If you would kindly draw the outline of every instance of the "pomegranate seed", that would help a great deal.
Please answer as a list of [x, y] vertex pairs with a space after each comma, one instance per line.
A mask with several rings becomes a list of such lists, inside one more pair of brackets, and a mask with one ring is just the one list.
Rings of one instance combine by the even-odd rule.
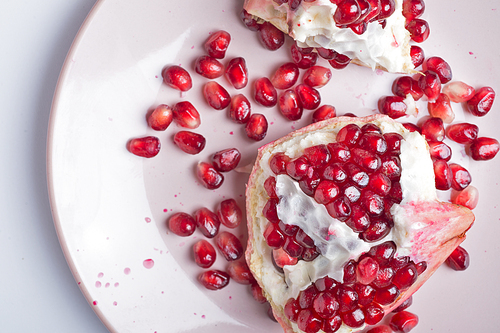
[[252, 283], [251, 286], [251, 292], [254, 299], [258, 302], [262, 304], [266, 303], [267, 301], [260, 286], [256, 283]]
[[247, 86], [248, 80], [248, 71], [245, 59], [241, 57], [237, 57], [230, 60], [226, 68], [225, 73], [226, 77], [235, 89], [241, 89]]
[[341, 313], [341, 317], [344, 323], [345, 324], [350, 327], [355, 328], [360, 327], [364, 324], [365, 318], [364, 312], [359, 308], [354, 308], [356, 309], [347, 312]]
[[467, 107], [470, 113], [476, 116], [481, 117], [485, 115], [490, 111], [496, 95], [494, 91], [491, 87], [482, 87], [476, 91], [473, 97], [467, 101]]
[[186, 213], [180, 212], [172, 215], [168, 220], [168, 226], [170, 230], [174, 233], [179, 236], [185, 237], [189, 236], [193, 234], [196, 228], [196, 223], [194, 218], [190, 215]]
[[233, 261], [239, 259], [243, 254], [243, 247], [239, 239], [233, 234], [227, 231], [222, 231], [216, 236], [215, 241], [217, 247], [221, 253], [227, 261]]
[[288, 0], [288, 4], [290, 9], [292, 10], [296, 10], [300, 4], [301, 4], [302, 0]]
[[364, 133], [361, 137], [358, 142], [358, 146], [363, 149], [370, 151], [377, 154], [382, 154], [386, 152], [387, 148], [387, 143], [385, 140], [384, 136], [377, 132], [367, 132], [369, 133]]
[[452, 151], [450, 147], [446, 144], [444, 142], [436, 141], [428, 141], [429, 150], [431, 158], [436, 159], [441, 159], [446, 161], [450, 160], [452, 155]]
[[254, 84], [254, 97], [256, 102], [261, 105], [267, 107], [272, 107], [276, 105], [278, 100], [277, 92], [271, 81], [267, 77], [263, 77], [256, 80]]
[[362, 283], [357, 283], [353, 286], [358, 294], [358, 299], [359, 297], [358, 303], [363, 306], [365, 306], [371, 303], [375, 297], [376, 289], [370, 285], [360, 284]]
[[294, 121], [301, 119], [303, 112], [303, 108], [301, 103], [297, 94], [294, 90], [290, 89], [283, 92], [279, 98], [279, 109], [283, 116], [289, 120]]
[[272, 156], [269, 163], [271, 169], [276, 175], [281, 174], [286, 174], [286, 166], [290, 160], [290, 158], [286, 155], [284, 153], [280, 152]]
[[[351, 158], [351, 154], [348, 146], [341, 142], [334, 142], [336, 143], [331, 143], [327, 145], [327, 146], [331, 153], [331, 157], [333, 161], [340, 162], [347, 162]], [[359, 134], [353, 134], [353, 136], [348, 136], [347, 132], [351, 130], [349, 128], [343, 131], [343, 135], [337, 135], [337, 140], [340, 138], [344, 140], [344, 141], [353, 139], [355, 145], [360, 132], [357, 132], [356, 127], [359, 129], [359, 127], [352, 126], [346, 125], [350, 127], [353, 132]]]
[[379, 0], [368, 0], [367, 2], [369, 3], [371, 8], [368, 13], [364, 19], [365, 22], [371, 22], [376, 19], [376, 18], [380, 13], [382, 9], [381, 1]]
[[230, 280], [230, 275], [225, 272], [218, 270], [209, 270], [204, 272], [199, 275], [198, 279], [202, 285], [206, 288], [210, 290], [219, 290], [227, 286]]
[[264, 115], [260, 114], [252, 114], [250, 117], [248, 122], [246, 123], [245, 130], [246, 135], [252, 140], [259, 141], [263, 140], [267, 133], [268, 124], [267, 120]]
[[399, 96], [386, 96], [379, 99], [378, 104], [378, 108], [380, 113], [387, 115], [392, 118], [395, 119], [402, 117], [406, 115], [407, 107], [404, 101], [404, 98]]
[[452, 188], [458, 191], [464, 190], [471, 182], [472, 181], [470, 173], [463, 167], [458, 164], [454, 163], [453, 163], [449, 165], [452, 172]]
[[320, 66], [313, 66], [308, 68], [304, 74], [303, 81], [307, 86], [319, 88], [327, 84], [330, 80], [332, 75], [330, 69]]
[[176, 104], [175, 104], [172, 110], [173, 112], [173, 117], [174, 121], [178, 126], [191, 129], [195, 129], [200, 126], [201, 122], [200, 116], [197, 110], [190, 102], [186, 101], [182, 101]]
[[230, 34], [226, 31], [220, 30], [212, 33], [206, 41], [204, 47], [209, 56], [218, 59], [222, 59], [224, 58], [230, 42], [231, 38]]
[[196, 59], [195, 64], [195, 71], [202, 76], [209, 79], [214, 79], [220, 77], [224, 74], [224, 67], [220, 61], [215, 58], [205, 55], [203, 55]]
[[351, 207], [349, 203], [349, 200], [344, 196], [338, 198], [332, 202], [326, 205], [325, 206], [329, 215], [341, 221], [345, 221], [350, 217], [351, 213]]
[[473, 97], [475, 93], [475, 89], [461, 81], [455, 81], [450, 83], [443, 87], [443, 93], [449, 97], [452, 102], [459, 103], [465, 102], [469, 100]]
[[317, 168], [321, 167], [325, 165], [329, 162], [331, 158], [331, 154], [329, 148], [323, 144], [319, 144], [321, 145], [312, 146], [304, 149], [304, 155], [307, 159], [313, 168]]
[[297, 319], [297, 325], [299, 329], [303, 331], [308, 333], [317, 332], [321, 329], [322, 325], [322, 321], [320, 317], [311, 310], [307, 309], [304, 309], [299, 312]]
[[151, 158], [155, 156], [159, 153], [161, 146], [160, 141], [157, 137], [151, 136], [145, 136], [147, 137], [136, 138], [129, 140], [127, 147], [129, 151], [133, 154], [138, 156], [147, 158]]
[[297, 181], [301, 179], [306, 176], [309, 170], [310, 166], [310, 164], [306, 156], [303, 155], [299, 157], [290, 161], [286, 166], [286, 173], [292, 178]]
[[240, 13], [240, 18], [245, 26], [250, 30], [252, 31], [256, 31], [259, 30], [260, 26], [260, 25], [254, 17], [244, 9], [242, 9], [242, 11]]
[[265, 238], [266, 242], [270, 248], [275, 249], [281, 248], [284, 244], [285, 242], [285, 238], [281, 230], [274, 223], [270, 223], [267, 227], [263, 234], [264, 238]]
[[298, 259], [290, 256], [283, 248], [278, 248], [280, 249], [273, 249], [272, 257], [273, 257], [274, 262], [278, 267], [282, 268], [287, 265], [295, 265], [298, 261]]
[[212, 238], [216, 236], [219, 230], [220, 225], [220, 221], [215, 213], [205, 207], [203, 207], [195, 211], [194, 216], [196, 223], [196, 225], [203, 235], [208, 238]]
[[313, 123], [321, 121], [328, 119], [334, 118], [337, 116], [335, 107], [330, 105], [324, 105], [320, 107], [313, 113], [312, 117], [312, 121]]
[[369, 182], [369, 187], [377, 194], [381, 196], [385, 196], [389, 194], [391, 187], [391, 179], [384, 174], [380, 172], [376, 172], [371, 175]]
[[381, 325], [374, 327], [367, 331], [366, 333], [393, 333], [392, 329], [389, 326], [385, 325]]
[[300, 84], [295, 87], [295, 91], [304, 109], [309, 110], [313, 110], [319, 107], [321, 101], [321, 97], [319, 91], [314, 88], [309, 86], [305, 84]]
[[461, 191], [452, 196], [451, 201], [456, 204], [466, 207], [472, 210], [475, 209], [478, 203], [479, 198], [479, 194], [478, 190], [474, 186], [470, 185]]
[[448, 190], [451, 188], [452, 180], [452, 172], [447, 162], [443, 160], [436, 160], [433, 164], [435, 177], [435, 181], [436, 189], [441, 190]]
[[319, 56], [324, 59], [329, 60], [333, 59], [335, 55], [336, 51], [332, 50], [333, 49], [328, 49], [321, 47], [317, 47], [316, 50]]
[[164, 69], [162, 73], [163, 81], [164, 83], [173, 88], [179, 90], [183, 92], [190, 90], [192, 87], [192, 80], [190, 75], [185, 69], [180, 66], [173, 65], [175, 66], [170, 66]]
[[435, 56], [427, 59], [424, 65], [425, 65], [427, 71], [428, 70], [435, 72], [439, 77], [442, 84], [448, 83], [452, 78], [452, 71], [450, 65], [443, 59], [439, 57]]
[[420, 87], [424, 92], [430, 102], [434, 102], [438, 98], [441, 91], [441, 82], [438, 75], [431, 71], [425, 71], [421, 77], [419, 78], [418, 83]]
[[229, 228], [235, 228], [240, 225], [243, 217], [243, 213], [237, 203], [234, 199], [227, 199], [220, 202], [217, 209], [217, 214], [221, 223], [225, 226]]
[[195, 261], [197, 265], [203, 268], [208, 268], [212, 266], [216, 259], [216, 253], [214, 247], [206, 240], [200, 240], [194, 244], [193, 248], [194, 256]]
[[420, 17], [423, 13], [425, 9], [425, 4], [423, 0], [407, 0], [403, 1], [403, 8], [402, 12], [404, 17], [405, 17], [407, 22], [409, 22], [416, 18]]
[[366, 150], [359, 148], [355, 148], [351, 150], [353, 161], [364, 169], [370, 172], [376, 171], [381, 165], [381, 160], [376, 154]]
[[407, 311], [402, 311], [395, 314], [391, 319], [389, 324], [392, 329], [396, 332], [400, 332], [405, 333], [410, 332], [418, 323], [418, 316], [414, 314]]
[[421, 133], [421, 131], [420, 127], [412, 123], [402, 123], [402, 124], [408, 131], [412, 132], [416, 132]]
[[399, 290], [396, 286], [391, 284], [387, 287], [383, 288], [378, 288], [375, 296], [374, 301], [380, 304], [381, 305], [386, 305], [390, 304], [395, 301], [400, 294]]
[[474, 160], [490, 160], [494, 158], [500, 149], [499, 143], [496, 139], [492, 138], [484, 137], [480, 137], [475, 139], [470, 146], [470, 150], [471, 156]]
[[374, 325], [380, 322], [383, 318], [385, 313], [383, 309], [377, 304], [376, 303], [372, 303], [363, 308], [363, 312], [365, 316], [365, 320], [366, 324], [370, 325]]
[[164, 131], [170, 125], [173, 120], [173, 111], [168, 105], [162, 104], [159, 105], [148, 115], [147, 120], [149, 126], [154, 130], [160, 131]]
[[248, 266], [244, 260], [240, 260], [238, 261], [231, 261], [227, 266], [226, 270], [232, 280], [240, 284], [249, 285], [256, 282]]
[[404, 290], [410, 287], [417, 280], [418, 274], [417, 269], [413, 263], [411, 263], [397, 271], [392, 281], [400, 290]]
[[361, 10], [357, 1], [355, 0], [342, 0], [338, 5], [333, 17], [336, 24], [341, 26], [343, 25], [347, 25], [351, 24], [355, 22], [359, 19], [361, 14]]
[[299, 76], [299, 69], [296, 64], [292, 62], [288, 62], [280, 66], [273, 75], [270, 80], [276, 89], [288, 89], [292, 87], [297, 81]]
[[376, 277], [379, 270], [379, 265], [377, 261], [370, 257], [366, 257], [359, 261], [356, 269], [356, 273], [358, 282], [363, 283], [361, 284], [367, 285], [371, 283]]
[[285, 36], [283, 32], [277, 28], [272, 24], [266, 21], [260, 25], [260, 29], [258, 31], [258, 35], [259, 39], [264, 47], [269, 50], [274, 51], [278, 49], [283, 45], [285, 40]]
[[301, 69], [307, 69], [315, 65], [317, 61], [318, 55], [316, 52], [312, 52], [312, 49], [308, 48], [304, 49], [299, 47], [295, 44], [293, 44], [290, 49], [293, 62]]
[[351, 258], [344, 266], [343, 271], [344, 275], [343, 280], [344, 284], [348, 284], [356, 282], [356, 262], [352, 259]]
[[395, 154], [399, 154], [400, 152], [401, 142], [403, 139], [402, 135], [401, 135], [397, 133], [385, 133], [383, 136], [387, 144], [387, 151], [392, 153]]
[[421, 65], [422, 65], [425, 59], [425, 55], [423, 49], [420, 47], [416, 45], [412, 45], [410, 49], [410, 54], [412, 62], [412, 63], [416, 69], [417, 68]]
[[298, 318], [298, 315], [301, 309], [298, 303], [298, 301], [292, 298], [287, 301], [284, 307], [284, 313], [286, 317], [290, 320], [294, 322], [296, 322]]
[[379, 219], [375, 219], [371, 221], [370, 226], [364, 231], [360, 234], [360, 238], [368, 242], [374, 242], [378, 241], [382, 239], [389, 234], [391, 228], [386, 220]]
[[[382, 157], [381, 162], [382, 166], [381, 164], [380, 173], [381, 173], [386, 176], [392, 181], [393, 180], [397, 180], [400, 178], [401, 174], [401, 163], [399, 157], [395, 156], [387, 156], [387, 155]], [[383, 191], [382, 184], [384, 183], [381, 183], [376, 185], [381, 187], [381, 190], [378, 191]]]
[[216, 152], [212, 157], [212, 162], [213, 166], [217, 171], [222, 172], [227, 172], [232, 170], [236, 168], [239, 163], [241, 158], [241, 154], [238, 149], [234, 148], [229, 148]]
[[411, 21], [406, 25], [406, 29], [410, 32], [411, 38], [414, 42], [418, 43], [422, 43], [424, 41], [429, 37], [430, 31], [429, 25], [428, 22], [422, 19], [417, 18]]
[[458, 124], [453, 124], [447, 127], [447, 136], [452, 140], [458, 143], [465, 144], [471, 143], [477, 138], [479, 129], [477, 125], [469, 123], [456, 123]]
[[431, 141], [443, 141], [445, 137], [445, 131], [443, 122], [444, 121], [440, 118], [433, 117], [428, 119], [422, 124], [421, 129], [421, 134], [425, 136], [426, 140]]
[[276, 189], [276, 178], [272, 176], [269, 176], [264, 183], [264, 187], [269, 197], [273, 198], [277, 198]]
[[396, 8], [395, 1], [393, 0], [381, 0], [381, 10], [379, 14], [376, 18], [379, 22], [380, 21], [384, 20], [392, 15], [395, 11], [395, 6]]
[[[355, 124], [348, 124], [338, 131], [336, 138], [337, 142], [346, 144], [347, 146], [352, 147], [355, 145], [361, 136], [362, 133], [360, 127]], [[336, 153], [332, 153], [333, 156], [336, 156]], [[349, 153], [349, 157], [350, 159], [350, 155]]]
[[188, 131], [178, 131], [174, 136], [174, 143], [183, 151], [189, 154], [194, 155], [200, 153], [204, 148], [206, 143], [206, 139], [203, 135]]
[[214, 168], [211, 164], [204, 162], [199, 162], [197, 166], [197, 176], [200, 181], [202, 185], [208, 189], [215, 189], [219, 188], [222, 184], [224, 180], [224, 176]]
[[347, 56], [334, 51], [334, 55], [333, 55], [332, 59], [328, 60], [329, 64], [335, 69], [339, 70], [344, 68], [351, 62], [351, 58], [350, 58]]
[[452, 109], [449, 97], [446, 94], [440, 93], [435, 101], [436, 102], [428, 102], [428, 108], [429, 114], [433, 117], [442, 118], [443, 122], [448, 124], [452, 123], [455, 117], [455, 114]]
[[338, 197], [340, 192], [338, 186], [332, 180], [324, 179], [326, 180], [321, 180], [314, 192], [314, 199], [320, 204], [327, 204], [331, 202]]
[[203, 90], [203, 94], [208, 104], [213, 108], [217, 110], [221, 110], [226, 108], [230, 104], [231, 98], [229, 94], [225, 88], [215, 81], [210, 81], [205, 84]]
[[339, 304], [336, 299], [334, 295], [329, 291], [325, 291], [320, 293], [314, 298], [312, 306], [316, 313], [322, 318], [326, 319], [331, 318], [337, 314], [339, 309]]
[[250, 117], [251, 113], [251, 105], [247, 98], [243, 94], [239, 94], [232, 97], [229, 108], [229, 117], [237, 123], [242, 124], [246, 123]]
[[457, 271], [462, 271], [467, 269], [470, 263], [470, 257], [468, 253], [463, 247], [459, 246], [457, 246], [457, 247], [450, 255], [446, 260], [447, 265], [453, 269]]
[[423, 90], [418, 86], [418, 81], [409, 76], [401, 76], [394, 81], [392, 88], [392, 92], [397, 96], [404, 98], [409, 94], [412, 96], [415, 101], [419, 100], [424, 94]]

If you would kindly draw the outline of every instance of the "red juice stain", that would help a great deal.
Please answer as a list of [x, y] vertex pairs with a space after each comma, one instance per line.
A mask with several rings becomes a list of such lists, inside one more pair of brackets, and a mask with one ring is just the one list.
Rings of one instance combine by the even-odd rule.
[[154, 264], [154, 261], [151, 259], [147, 259], [143, 261], [143, 265], [146, 269], [150, 269], [153, 268]]
[[127, 268], [124, 269], [124, 273], [125, 275], [129, 275], [131, 271], [131, 269], [127, 267]]

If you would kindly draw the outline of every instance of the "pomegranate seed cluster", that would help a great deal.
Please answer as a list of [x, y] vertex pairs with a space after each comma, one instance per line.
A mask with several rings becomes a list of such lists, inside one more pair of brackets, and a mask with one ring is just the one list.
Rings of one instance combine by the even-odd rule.
[[[281, 221], [278, 215], [279, 196], [276, 191], [276, 175], [286, 175], [296, 181], [303, 192], [325, 207], [330, 216], [346, 224], [366, 242], [376, 242], [388, 235], [394, 224], [389, 208], [395, 203], [400, 203], [402, 199], [401, 186], [399, 182], [401, 174], [400, 147], [402, 136], [396, 133], [382, 133], [379, 127], [373, 124], [367, 124], [361, 127], [350, 123], [339, 130], [335, 142], [308, 147], [301, 156], [292, 159], [283, 153], [277, 153], [269, 159], [270, 168], [275, 175], [268, 178], [264, 185], [269, 197], [262, 214], [270, 221], [264, 233], [267, 244], [274, 249], [282, 248], [289, 257], [310, 261], [316, 258], [319, 254], [312, 239], [297, 226], [286, 224], [287, 221]], [[327, 232], [323, 237], [327, 240], [329, 236]]]
[[[343, 323], [349, 327], [356, 328], [366, 325], [374, 325], [380, 322], [385, 315], [385, 311], [383, 307], [392, 303], [417, 280], [419, 274], [425, 271], [427, 264], [423, 262], [415, 263], [406, 256], [396, 256], [396, 246], [391, 240], [373, 247], [356, 261], [350, 260], [343, 268], [343, 281], [339, 282], [328, 276], [318, 279], [308, 287], [300, 292], [297, 298], [288, 299], [284, 307], [285, 316], [302, 330], [307, 333], [314, 333], [321, 330], [327, 333], [336, 332]], [[398, 312], [410, 305], [406, 304], [395, 310]]]

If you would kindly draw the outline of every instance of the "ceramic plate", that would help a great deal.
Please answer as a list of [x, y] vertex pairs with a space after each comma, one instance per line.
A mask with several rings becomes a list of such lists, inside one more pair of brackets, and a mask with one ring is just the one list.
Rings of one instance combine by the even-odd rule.
[[[222, 149], [236, 147], [243, 153], [242, 166], [252, 163], [258, 147], [310, 122], [312, 112], [306, 112], [300, 122], [285, 121], [277, 109], [254, 106], [253, 112], [264, 113], [270, 122], [269, 133], [262, 142], [251, 142], [244, 134], [243, 127], [230, 121], [225, 111], [216, 111], [207, 106], [201, 92], [205, 80], [193, 71], [194, 60], [203, 53], [203, 43], [212, 31], [223, 29], [231, 33], [232, 41], [225, 60], [241, 55], [247, 60], [251, 81], [271, 74], [278, 65], [289, 60], [289, 44], [275, 52], [265, 51], [258, 42], [256, 34], [246, 29], [238, 19], [243, 1], [227, 0], [208, 1], [138, 0], [123, 1], [107, 0], [98, 2], [78, 34], [66, 60], [55, 95], [48, 138], [48, 177], [55, 224], [67, 261], [85, 297], [111, 332], [281, 332], [279, 325], [268, 319], [265, 306], [254, 301], [248, 287], [234, 282], [221, 291], [206, 291], [196, 280], [202, 270], [192, 261], [191, 246], [202, 237], [198, 231], [190, 237], [182, 238], [169, 233], [165, 223], [169, 216], [178, 211], [191, 213], [203, 206], [212, 209], [223, 199], [234, 198], [243, 208], [246, 173], [228, 172], [223, 187], [213, 191], [203, 188], [195, 179], [195, 165], [200, 161], [208, 161], [213, 153]], [[420, 323], [415, 332], [460, 332], [495, 331], [500, 325], [500, 320], [496, 313], [500, 303], [500, 289], [495, 282], [500, 280], [499, 241], [500, 229], [498, 199], [500, 158], [487, 162], [469, 162], [458, 146], [453, 159], [467, 165], [473, 176], [473, 183], [480, 191], [480, 203], [475, 211], [477, 220], [464, 245], [470, 252], [472, 261], [468, 271], [456, 272], [443, 266], [414, 298], [412, 310], [420, 316]], [[500, 8], [495, 0], [476, 1], [429, 1], [424, 18], [431, 23], [431, 36], [423, 45], [427, 56], [440, 55], [451, 64], [455, 78], [477, 87], [488, 85], [500, 90], [500, 39], [490, 37], [500, 30]], [[390, 94], [391, 83], [398, 76], [351, 65], [343, 71], [335, 71], [331, 82], [321, 89], [323, 103], [335, 105], [339, 114], [352, 112], [360, 116], [374, 113], [379, 97]], [[196, 131], [206, 136], [207, 144], [203, 152], [194, 156], [183, 153], [172, 143], [172, 136], [180, 129], [173, 124], [164, 132], [154, 132], [146, 125], [145, 114], [159, 103], [172, 105], [183, 100], [190, 100], [201, 112], [202, 124]], [[184, 95], [164, 85], [160, 74], [163, 66], [179, 63], [192, 73], [194, 88]], [[143, 159], [129, 153], [125, 146], [130, 138], [156, 134], [162, 142], [161, 154], [151, 159]], [[461, 105], [453, 105], [458, 119], [478, 123], [481, 136], [498, 136], [499, 111], [497, 104], [485, 118], [475, 118], [464, 113]], [[225, 78], [217, 79], [232, 94], [241, 93], [252, 96], [251, 84], [240, 92], [230, 88]], [[247, 236], [242, 225], [235, 233], [244, 243]], [[213, 267], [223, 269], [226, 263], [220, 257]], [[415, 117], [403, 120], [416, 122]]]

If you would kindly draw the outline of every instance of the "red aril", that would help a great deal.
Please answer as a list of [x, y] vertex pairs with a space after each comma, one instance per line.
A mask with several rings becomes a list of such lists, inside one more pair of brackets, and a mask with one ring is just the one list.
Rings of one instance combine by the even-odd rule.
[[264, 115], [255, 113], [251, 115], [248, 122], [246, 123], [245, 130], [247, 137], [255, 141], [259, 141], [263, 140], [267, 133], [268, 127], [268, 123], [266, 118]]
[[445, 131], [443, 122], [442, 118], [432, 117], [424, 121], [424, 122], [421, 126], [421, 134], [429, 141], [443, 141], [445, 137]]
[[263, 77], [258, 79], [254, 83], [254, 97], [256, 102], [261, 105], [265, 107], [272, 107], [276, 105], [278, 101], [278, 95], [276, 90], [271, 81], [267, 77]]
[[237, 57], [230, 60], [225, 70], [225, 75], [228, 80], [235, 89], [241, 89], [247, 86], [248, 80], [248, 71], [245, 59], [241, 57]]
[[367, 331], [366, 333], [393, 333], [392, 329], [389, 326], [385, 325], [378, 325], [380, 326], [376, 326]]
[[127, 147], [129, 151], [133, 154], [138, 156], [147, 158], [151, 158], [157, 155], [161, 148], [160, 140], [154, 136], [145, 136], [147, 137], [135, 138], [128, 141]]
[[424, 69], [427, 70], [435, 72], [439, 77], [442, 84], [448, 83], [452, 78], [452, 71], [450, 66], [445, 60], [440, 57], [435, 56], [427, 59], [424, 64]]
[[249, 120], [251, 113], [251, 105], [248, 99], [242, 94], [239, 94], [232, 97], [229, 107], [229, 117], [235, 122], [240, 124], [244, 124]]
[[294, 43], [291, 47], [290, 51], [292, 60], [300, 69], [306, 69], [311, 67], [316, 64], [318, 56], [317, 52], [312, 52], [312, 48], [300, 48]]
[[222, 184], [224, 180], [224, 176], [219, 172], [209, 163], [203, 162], [199, 162], [197, 166], [196, 173], [198, 179], [205, 188], [210, 189], [215, 189], [219, 188]]
[[243, 215], [241, 209], [237, 203], [234, 199], [225, 199], [218, 204], [217, 210], [217, 214], [221, 223], [225, 226], [229, 228], [235, 228], [240, 225], [243, 218]]
[[274, 263], [279, 267], [282, 268], [287, 265], [295, 265], [298, 261], [298, 259], [290, 256], [287, 252], [284, 251], [282, 247], [277, 249], [273, 249], [272, 254], [273, 259]]
[[452, 182], [452, 173], [451, 169], [446, 161], [442, 160], [435, 160], [433, 164], [434, 168], [435, 178], [436, 189], [441, 190], [448, 190], [451, 188]]
[[449, 83], [443, 87], [442, 92], [448, 96], [452, 102], [459, 103], [466, 102], [474, 96], [475, 92], [474, 88], [461, 81], [454, 81]]
[[252, 31], [256, 31], [259, 30], [260, 26], [260, 25], [254, 17], [244, 9], [242, 9], [240, 13], [240, 18], [245, 26], [250, 30]]
[[463, 247], [459, 246], [457, 246], [457, 247], [450, 255], [447, 259], [446, 264], [453, 269], [457, 271], [461, 271], [465, 270], [469, 267], [470, 261], [470, 257], [468, 253]]
[[183, 151], [189, 154], [194, 155], [199, 153], [205, 148], [206, 140], [204, 136], [200, 134], [188, 131], [178, 131], [174, 136], [174, 143]]
[[475, 160], [490, 160], [494, 158], [500, 149], [499, 141], [493, 138], [484, 137], [480, 137], [475, 139], [470, 146], [470, 151], [471, 157]]
[[299, 76], [299, 69], [297, 65], [291, 61], [280, 66], [275, 72], [270, 79], [273, 85], [277, 89], [288, 89], [292, 87], [297, 81]]
[[192, 87], [192, 80], [190, 75], [185, 69], [180, 66], [175, 65], [171, 66], [165, 68], [162, 72], [163, 82], [169, 86], [175, 89], [179, 90], [183, 92], [190, 90]]
[[198, 229], [205, 237], [210, 238], [214, 237], [218, 234], [220, 225], [220, 221], [215, 213], [205, 207], [202, 207], [195, 211], [194, 216], [195, 221]]
[[149, 126], [154, 130], [160, 131], [164, 131], [170, 125], [173, 120], [173, 111], [169, 106], [164, 104], [160, 104], [148, 115], [147, 120]]
[[334, 20], [338, 26], [345, 26], [351, 24], [355, 22], [359, 19], [361, 14], [361, 10], [357, 1], [355, 0], [342, 0], [338, 5], [335, 12], [333, 16]]
[[[400, 312], [406, 309], [412, 305], [413, 301], [413, 297], [411, 296], [408, 298], [396, 308], [393, 310], [392, 311], [393, 313]], [[421, 274], [421, 272], [418, 273]]]
[[410, 332], [418, 323], [418, 317], [414, 314], [407, 311], [402, 311], [397, 313], [391, 318], [390, 322], [390, 326], [395, 332], [406, 333]]
[[451, 103], [449, 98], [446, 94], [440, 93], [437, 98], [434, 102], [428, 102], [428, 109], [430, 116], [442, 119], [444, 123], [451, 124], [455, 118], [455, 114], [451, 106]]
[[224, 58], [229, 45], [231, 40], [231, 37], [229, 33], [223, 30], [221, 30], [213, 33], [209, 36], [204, 45], [204, 47], [209, 56], [218, 59], [222, 59]]
[[225, 88], [215, 81], [209, 81], [204, 85], [203, 90], [203, 94], [208, 104], [213, 108], [217, 110], [221, 110], [226, 108], [230, 103], [231, 99], [230, 95]]
[[269, 50], [274, 51], [278, 49], [283, 45], [285, 40], [285, 36], [283, 32], [277, 28], [272, 24], [266, 21], [260, 25], [260, 27], [257, 33], [260, 41], [265, 48]]
[[404, 98], [409, 94], [412, 96], [415, 101], [419, 100], [424, 94], [423, 90], [422, 90], [418, 84], [418, 81], [414, 79], [410, 76], [400, 76], [393, 82], [392, 91], [395, 95]]
[[479, 130], [478, 126], [474, 124], [468, 123], [457, 123], [451, 125], [447, 127], [446, 132], [447, 136], [452, 140], [458, 143], [467, 144], [473, 142], [477, 138]]
[[433, 102], [437, 100], [441, 91], [441, 82], [438, 75], [431, 71], [424, 71], [420, 77], [418, 81], [420, 87], [424, 93], [427, 97], [429, 102]]
[[443, 160], [448, 161], [450, 160], [452, 155], [452, 151], [450, 147], [445, 143], [440, 141], [428, 141], [430, 156], [434, 159], [439, 159]]
[[174, 105], [173, 110], [172, 108], [173, 114], [173, 120], [178, 126], [191, 129], [195, 129], [200, 126], [201, 122], [200, 116], [197, 110], [190, 102], [186, 101], [181, 101]]
[[335, 56], [336, 51], [332, 50], [334, 49], [329, 49], [321, 47], [317, 47], [316, 50], [319, 56], [324, 59], [329, 60], [333, 59]]
[[288, 0], [288, 4], [290, 9], [292, 10], [296, 10], [300, 4], [301, 4], [302, 0]]
[[284, 153], [278, 153], [274, 155], [271, 158], [269, 163], [270, 167], [274, 174], [278, 175], [279, 174], [286, 174], [286, 168], [288, 163], [291, 159]]
[[402, 124], [405, 128], [411, 132], [416, 132], [421, 133], [421, 130], [419, 126], [415, 124], [411, 123], [402, 123]]
[[381, 0], [368, 0], [369, 3], [371, 7], [371, 9], [367, 15], [364, 19], [365, 22], [370, 22], [374, 20], [380, 13], [382, 9]]
[[279, 104], [278, 102], [279, 109], [282, 115], [289, 120], [293, 121], [301, 119], [303, 113], [303, 109], [301, 101], [300, 102], [299, 97], [295, 91], [291, 89], [288, 89], [281, 94], [279, 98]]
[[406, 25], [406, 29], [410, 32], [411, 38], [414, 42], [419, 43], [421, 43], [427, 39], [430, 33], [430, 30], [428, 22], [422, 19], [417, 18], [411, 21]]
[[470, 173], [463, 167], [461, 165], [454, 163], [449, 164], [449, 165], [452, 172], [452, 188], [458, 191], [464, 190], [471, 182], [472, 181]]
[[208, 268], [212, 266], [216, 259], [216, 252], [214, 247], [206, 240], [201, 239], [193, 245], [193, 251], [195, 263], [199, 266], [203, 268]]
[[396, 7], [395, 2], [394, 0], [382, 0], [380, 1], [381, 5], [381, 10], [377, 17], [376, 15], [376, 20], [381, 21], [385, 20], [386, 19], [392, 15], [395, 11]]
[[200, 274], [198, 278], [199, 282], [206, 288], [210, 290], [219, 290], [227, 286], [230, 280], [230, 275], [225, 272], [218, 270], [208, 270]]
[[342, 69], [346, 67], [351, 61], [351, 58], [343, 54], [338, 53], [335, 50], [332, 58], [328, 60], [329, 64], [335, 69]]
[[320, 88], [327, 84], [330, 80], [332, 76], [331, 72], [329, 69], [322, 66], [312, 66], [305, 71], [303, 78], [303, 83], [311, 87]]
[[379, 99], [378, 104], [378, 108], [380, 113], [387, 115], [392, 118], [395, 119], [405, 116], [407, 111], [407, 106], [405, 102], [403, 97], [397, 96], [386, 96]]
[[220, 252], [227, 261], [233, 261], [239, 259], [243, 254], [243, 247], [240, 240], [233, 234], [227, 231], [221, 231], [215, 238], [216, 245]]
[[196, 223], [194, 218], [190, 215], [182, 212], [177, 212], [179, 213], [175, 213], [169, 218], [167, 223], [170, 230], [175, 234], [179, 236], [185, 237], [189, 236], [193, 234], [196, 228]]
[[315, 110], [312, 116], [312, 121], [313, 123], [333, 118], [337, 116], [336, 109], [334, 106], [330, 105], [324, 105]]
[[402, 11], [403, 15], [406, 19], [407, 22], [409, 22], [416, 18], [420, 17], [423, 13], [425, 9], [425, 4], [423, 0], [404, 0], [403, 2], [403, 6]]
[[490, 111], [496, 95], [494, 91], [491, 87], [483, 87], [475, 91], [475, 92], [472, 98], [467, 101], [467, 107], [470, 113], [476, 116], [481, 117], [486, 115]]
[[464, 190], [454, 193], [452, 193], [451, 202], [461, 206], [466, 207], [471, 210], [475, 209], [478, 203], [479, 197], [479, 193], [476, 187], [469, 185]]
[[251, 292], [254, 299], [259, 303], [263, 304], [267, 302], [267, 300], [263, 293], [263, 292], [261, 288], [258, 284], [258, 283], [255, 282], [251, 284]]
[[240, 284], [249, 285], [256, 282], [248, 266], [244, 260], [240, 260], [236, 261], [230, 261], [226, 269], [226, 270], [232, 280]]
[[412, 62], [414, 66], [414, 68], [418, 68], [421, 64], [422, 65], [425, 59], [425, 55], [423, 49], [417, 45], [412, 45], [410, 48], [410, 54]]
[[238, 149], [234, 148], [229, 148], [217, 152], [213, 155], [211, 161], [215, 169], [220, 172], [227, 172], [232, 170], [236, 168], [239, 163], [241, 159], [241, 154]]
[[295, 87], [295, 91], [301, 104], [304, 109], [309, 110], [313, 110], [319, 107], [321, 102], [321, 98], [320, 94], [318, 90], [312, 87], [305, 84], [300, 84]]
[[196, 59], [195, 64], [195, 71], [202, 76], [209, 79], [214, 79], [220, 77], [224, 74], [224, 67], [220, 61], [215, 58], [211, 57], [207, 55], [203, 55]]

